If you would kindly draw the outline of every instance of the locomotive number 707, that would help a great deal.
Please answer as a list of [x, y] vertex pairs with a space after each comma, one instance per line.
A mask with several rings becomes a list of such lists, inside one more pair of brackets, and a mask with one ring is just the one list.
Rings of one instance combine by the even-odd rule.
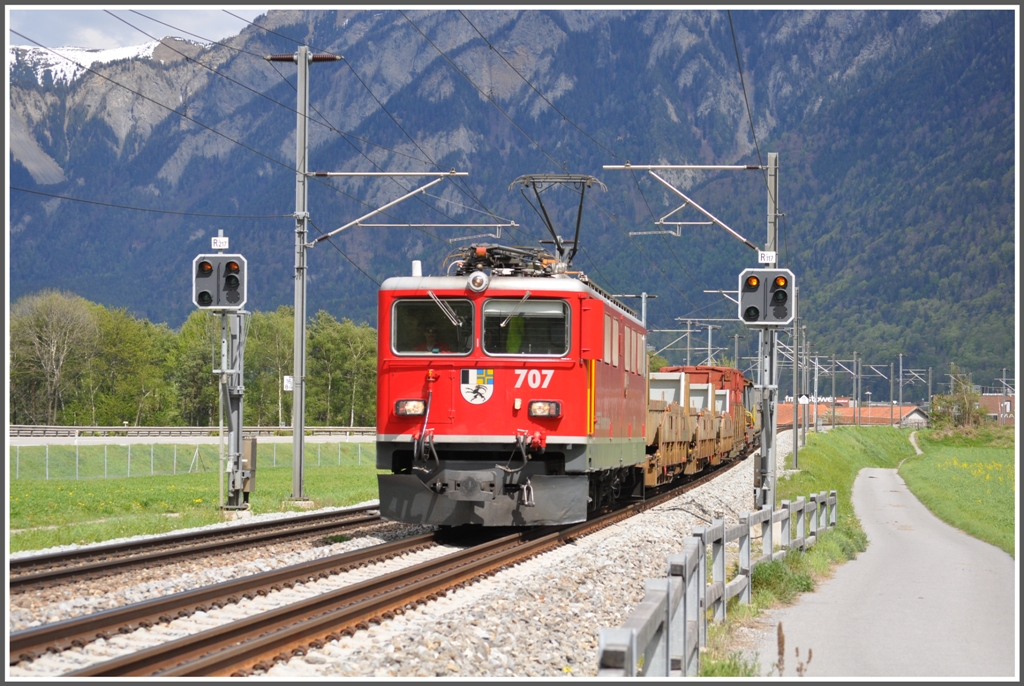
[[525, 379], [530, 388], [547, 388], [555, 370], [520, 369], [515, 371], [517, 378], [514, 388], [521, 388]]

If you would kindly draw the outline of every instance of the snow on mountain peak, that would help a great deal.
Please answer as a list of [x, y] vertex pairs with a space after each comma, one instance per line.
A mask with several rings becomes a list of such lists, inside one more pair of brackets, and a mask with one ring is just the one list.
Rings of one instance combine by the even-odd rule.
[[106, 49], [90, 49], [74, 47], [45, 48], [30, 46], [9, 46], [9, 71], [22, 62], [32, 68], [41, 85], [46, 71], [50, 70], [54, 81], [69, 84], [76, 78], [85, 72], [87, 68], [96, 63], [107, 63], [122, 59], [141, 58], [151, 58], [155, 48], [160, 44], [159, 40], [139, 45]]

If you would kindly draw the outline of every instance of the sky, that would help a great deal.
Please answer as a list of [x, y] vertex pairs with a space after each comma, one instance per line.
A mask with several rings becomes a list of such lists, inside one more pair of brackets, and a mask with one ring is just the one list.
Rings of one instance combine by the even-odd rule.
[[[225, 5], [212, 9], [208, 7], [164, 5], [149, 6], [141, 3], [133, 7], [139, 14], [122, 7], [95, 5], [89, 10], [77, 5], [6, 5], [9, 45], [94, 48], [105, 49], [139, 45], [153, 40], [148, 34], [158, 39], [170, 35], [199, 40], [198, 36], [208, 40], [218, 40], [238, 34], [247, 24], [222, 10], [226, 10], [251, 21], [273, 6], [239, 6]], [[164, 22], [172, 27], [144, 18], [140, 14]], [[120, 17], [138, 28], [133, 28], [110, 14]]]

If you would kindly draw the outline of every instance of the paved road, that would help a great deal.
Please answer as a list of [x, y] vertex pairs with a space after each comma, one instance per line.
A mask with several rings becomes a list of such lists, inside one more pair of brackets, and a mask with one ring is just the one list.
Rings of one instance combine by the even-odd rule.
[[870, 541], [866, 552], [838, 568], [833, 578], [821, 584], [815, 592], [803, 594], [794, 605], [769, 613], [767, 630], [760, 634], [757, 647], [762, 675], [774, 674], [773, 666], [778, 656], [776, 625], [781, 621], [785, 638], [784, 677], [795, 676], [798, 662], [807, 662], [808, 648], [814, 652], [804, 671], [804, 677], [1000, 677], [1019, 679], [1017, 574], [1015, 560], [1002, 550], [967, 535], [937, 519], [912, 495], [895, 469], [863, 469], [857, 477], [853, 491], [853, 506]]

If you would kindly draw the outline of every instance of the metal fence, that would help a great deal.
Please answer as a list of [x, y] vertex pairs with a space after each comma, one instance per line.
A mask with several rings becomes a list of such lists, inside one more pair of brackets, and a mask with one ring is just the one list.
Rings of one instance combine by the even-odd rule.
[[[53, 436], [58, 437], [95, 436], [119, 436], [123, 437], [156, 436], [184, 437], [191, 436], [218, 436], [220, 427], [199, 427], [179, 426], [163, 427], [141, 426], [54, 426], [32, 425], [9, 425], [8, 430], [9, 437]], [[306, 426], [305, 433], [309, 436], [328, 435], [373, 436], [376, 432], [375, 427], [315, 427]], [[242, 434], [246, 436], [292, 436], [292, 427], [254, 426], [244, 426]]]
[[[126, 443], [116, 444], [9, 446], [9, 478], [13, 480], [51, 480], [62, 479], [81, 480], [177, 474], [214, 471], [219, 463], [219, 445], [213, 444]], [[375, 446], [371, 443], [306, 443], [305, 467], [375, 465]], [[292, 442], [257, 442], [257, 469], [292, 466]]]
[[[767, 507], [741, 516], [737, 525], [727, 527], [724, 520], [715, 520], [711, 526], [698, 528], [684, 540], [682, 553], [669, 556], [667, 578], [646, 580], [644, 598], [620, 628], [602, 628], [599, 635], [598, 677], [665, 677], [698, 676], [700, 648], [706, 645], [708, 615], [715, 622], [725, 621], [728, 600], [738, 595], [740, 604], [750, 603], [752, 570], [759, 563], [783, 558], [791, 550], [805, 550], [816, 543], [818, 532], [836, 527], [836, 491], [824, 492], [794, 501], [782, 500], [781, 509], [773, 511]], [[735, 577], [727, 581], [726, 544], [738, 541], [739, 560]], [[752, 558], [751, 543], [758, 528], [761, 536], [761, 554]], [[779, 550], [775, 550], [772, 538], [774, 523], [780, 523]], [[707, 582], [707, 548], [711, 546], [711, 583]]]

